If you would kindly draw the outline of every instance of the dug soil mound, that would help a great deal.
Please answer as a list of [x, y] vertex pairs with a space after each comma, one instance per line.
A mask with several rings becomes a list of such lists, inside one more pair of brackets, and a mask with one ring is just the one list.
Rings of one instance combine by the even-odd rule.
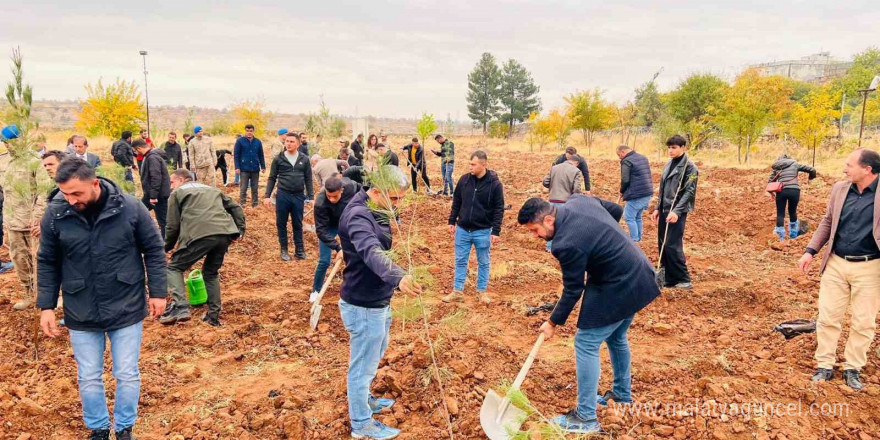
[[[762, 192], [769, 172], [702, 167], [695, 211], [688, 219], [685, 247], [695, 286], [694, 291], [667, 291], [636, 317], [630, 332], [635, 403], [656, 408], [678, 403], [679, 409], [635, 412], [619, 408], [599, 409], [600, 421], [615, 438], [738, 439], [870, 439], [880, 434], [880, 379], [877, 354], [873, 348], [862, 376], [867, 388], [854, 394], [839, 379], [823, 384], [810, 383], [816, 334], [807, 334], [787, 341], [772, 328], [785, 320], [815, 317], [819, 275], [802, 276], [794, 267], [810, 236], [779, 244], [771, 235], [776, 210]], [[142, 395], [136, 433], [140, 439], [335, 439], [349, 436], [346, 396], [347, 337], [337, 307], [339, 279], [330, 287], [317, 333], [308, 331], [309, 295], [318, 246], [314, 233], [306, 232], [308, 261], [280, 262], [272, 208], [246, 208], [249, 235], [232, 246], [221, 273], [223, 293], [223, 326], [216, 330], [196, 320], [169, 327], [146, 321], [141, 359]], [[449, 439], [444, 409], [434, 377], [441, 376], [456, 438], [483, 438], [478, 415], [484, 392], [514, 378], [548, 313], [527, 316], [526, 308], [557, 299], [560, 291], [558, 264], [528, 232], [515, 224], [516, 211], [528, 197], [542, 195], [541, 179], [553, 158], [550, 154], [490, 151], [490, 167], [498, 172], [513, 210], [506, 212], [501, 243], [492, 249], [491, 305], [480, 304], [473, 298], [474, 259], [464, 305], [447, 305], [438, 299], [452, 288], [453, 244], [447, 226], [450, 200], [424, 197], [403, 211], [403, 228], [418, 228], [414, 263], [429, 266], [435, 280], [423, 300], [440, 370], [432, 370], [420, 309], [414, 299], [396, 295], [390, 345], [375, 382], [373, 391], [398, 399], [395, 407], [377, 418], [403, 430], [402, 439]], [[76, 380], [76, 367], [66, 332], [56, 341], [41, 337], [38, 360], [33, 347], [34, 312], [13, 312], [11, 305], [22, 291], [13, 272], [0, 277], [0, 439], [85, 439]], [[574, 407], [576, 390], [573, 342], [575, 317], [545, 344], [522, 388], [537, 408], [548, 416]], [[824, 213], [832, 178], [822, 178], [802, 187], [801, 216], [816, 226]], [[617, 160], [590, 162], [595, 195], [615, 201], [619, 172]], [[656, 228], [646, 217], [643, 251], [656, 262]], [[737, 414], [731, 409], [756, 404], [777, 405], [774, 412]], [[610, 389], [611, 379], [607, 350], [602, 351], [603, 375], [599, 390]], [[717, 410], [688, 414], [686, 404], [710, 405]], [[105, 372], [108, 398], [113, 398], [113, 382], [109, 361]], [[440, 188], [438, 164], [432, 163], [433, 186]], [[455, 175], [466, 172], [466, 161], [461, 159]], [[653, 163], [656, 183], [662, 164]], [[460, 144], [462, 158], [472, 147]]]

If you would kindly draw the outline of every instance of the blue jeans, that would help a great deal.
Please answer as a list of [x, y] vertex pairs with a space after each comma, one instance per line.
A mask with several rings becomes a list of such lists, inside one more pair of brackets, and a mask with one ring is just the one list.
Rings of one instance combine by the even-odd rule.
[[305, 194], [297, 194], [281, 190], [278, 190], [276, 194], [276, 223], [280, 249], [284, 251], [288, 250], [288, 228], [287, 230], [288, 219], [291, 220], [293, 227], [293, 237], [296, 251], [304, 250], [303, 237], [303, 228], [302, 224], [304, 212], [304, 206], [306, 198]]
[[372, 420], [372, 411], [368, 402], [370, 395], [370, 386], [376, 374], [380, 360], [384, 355], [388, 345], [389, 333], [392, 321], [390, 306], [382, 308], [368, 308], [352, 305], [340, 299], [338, 303], [341, 316], [350, 340], [350, 355], [347, 379], [347, 393], [350, 418], [352, 429], [360, 429], [368, 425]]
[[447, 187], [448, 189], [448, 195], [453, 195], [453, 178], [454, 162], [446, 163], [441, 161], [441, 171], [443, 182], [442, 194], [447, 195]]
[[647, 209], [650, 203], [651, 196], [646, 196], [646, 197], [630, 200], [625, 203], [623, 216], [628, 227], [630, 235], [633, 241], [640, 242], [642, 237], [643, 227], [643, 221], [642, 217], [643, 211]]
[[456, 225], [455, 240], [455, 260], [454, 283], [454, 290], [459, 291], [463, 291], [468, 273], [468, 265], [470, 252], [472, 245], [476, 250], [478, 266], [476, 291], [483, 292], [487, 291], [490, 274], [490, 261], [491, 229], [483, 229], [470, 232]]
[[[551, 250], [552, 246], [552, 240], [546, 242], [546, 250], [549, 251]], [[565, 204], [563, 203], [549, 202], [551, 206], [558, 207], [562, 206]]]
[[613, 369], [613, 383], [612, 392], [619, 401], [631, 401], [631, 358], [627, 335], [633, 316], [603, 327], [577, 330], [574, 343], [576, 359], [576, 371], [578, 387], [577, 413], [582, 420], [593, 421], [597, 419], [596, 412], [597, 397], [600, 374], [600, 359], [599, 355], [600, 347], [603, 341], [607, 344]]
[[[315, 271], [313, 283], [313, 292], [319, 292], [323, 285], [326, 274], [331, 262], [332, 253], [332, 249], [319, 239], [319, 260]], [[329, 233], [335, 238], [339, 231], [335, 228], [329, 228]]]
[[78, 369], [78, 381], [83, 410], [83, 417], [86, 427], [91, 430], [110, 428], [109, 414], [105, 397], [104, 384], [102, 378], [106, 337], [110, 340], [112, 359], [112, 373], [117, 382], [116, 386], [114, 410], [114, 431], [120, 431], [134, 425], [137, 414], [141, 381], [138, 364], [142, 338], [143, 321], [133, 325], [109, 332], [98, 332], [70, 330], [70, 339]]

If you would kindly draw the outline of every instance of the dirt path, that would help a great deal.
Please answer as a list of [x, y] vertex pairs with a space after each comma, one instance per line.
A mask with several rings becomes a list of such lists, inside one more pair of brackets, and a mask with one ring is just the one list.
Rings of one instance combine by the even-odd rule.
[[[702, 167], [696, 212], [689, 218], [685, 246], [696, 288], [693, 292], [667, 291], [636, 318], [631, 331], [634, 397], [639, 404], [714, 402], [722, 405], [756, 403], [801, 403], [804, 414], [747, 418], [727, 415], [637, 414], [601, 409], [600, 418], [615, 438], [750, 439], [874, 438], [880, 431], [878, 355], [873, 347], [863, 374], [867, 389], [854, 395], [838, 380], [822, 385], [810, 384], [815, 336], [807, 334], [787, 342], [771, 328], [783, 320], [814, 317], [819, 276], [802, 277], [793, 267], [809, 237], [778, 246], [770, 235], [775, 210], [762, 194], [767, 172]], [[335, 302], [338, 279], [327, 296], [319, 333], [308, 333], [308, 294], [318, 249], [314, 233], [305, 233], [309, 261], [285, 263], [278, 260], [273, 210], [247, 208], [249, 236], [232, 247], [222, 272], [224, 326], [217, 331], [194, 320], [171, 328], [147, 322], [141, 359], [142, 403], [136, 433], [143, 439], [334, 439], [348, 436], [345, 385], [348, 345]], [[430, 264], [436, 282], [425, 298], [443, 379], [456, 411], [453, 422], [456, 438], [482, 438], [478, 417], [482, 391], [514, 377], [547, 313], [526, 317], [525, 308], [556, 299], [561, 281], [555, 260], [515, 222], [516, 211], [526, 198], [541, 194], [539, 182], [552, 155], [490, 152], [490, 167], [498, 171], [513, 209], [506, 214], [501, 245], [493, 249], [491, 291], [498, 299], [489, 307], [469, 299], [463, 306], [446, 305], [436, 299], [452, 287], [453, 245], [446, 227], [449, 200], [423, 199], [416, 211], [418, 231], [424, 242], [417, 254], [418, 264]], [[43, 341], [40, 361], [34, 361], [30, 342], [31, 316], [10, 310], [19, 288], [14, 273], [0, 275], [0, 414], [0, 439], [84, 439], [74, 362], [67, 337]], [[398, 398], [398, 404], [380, 420], [403, 429], [405, 439], [448, 439], [438, 393], [428, 369], [429, 362], [421, 321], [402, 322], [411, 301], [397, 296], [391, 344], [376, 381], [376, 391]], [[545, 345], [523, 389], [542, 413], [552, 414], [571, 409], [577, 396], [573, 352], [574, 316], [556, 339]], [[823, 213], [832, 178], [804, 187], [800, 216], [815, 225]], [[619, 174], [616, 160], [591, 162], [595, 193], [613, 201]], [[809, 414], [809, 404], [848, 404], [848, 415], [838, 417]], [[646, 219], [645, 241], [640, 245], [653, 262], [656, 257], [656, 228]], [[604, 348], [602, 390], [610, 388], [610, 365]], [[438, 188], [439, 169], [430, 170]], [[462, 159], [455, 175], [467, 171]], [[653, 164], [656, 182], [661, 165]], [[461, 144], [462, 156], [472, 148]]]

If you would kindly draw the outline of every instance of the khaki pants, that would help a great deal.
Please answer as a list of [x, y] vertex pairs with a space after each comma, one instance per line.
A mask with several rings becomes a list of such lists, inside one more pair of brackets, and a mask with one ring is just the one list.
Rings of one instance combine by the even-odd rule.
[[210, 186], [215, 186], [215, 170], [213, 166], [207, 167], [200, 167], [195, 169], [195, 174], [196, 172], [198, 182]]
[[21, 283], [27, 288], [36, 280], [32, 280], [32, 263], [31, 252], [36, 252], [38, 242], [39, 238], [35, 238], [31, 236], [29, 231], [18, 231], [8, 230], [8, 244], [12, 261], [14, 264], [17, 275]]
[[880, 259], [864, 262], [850, 262], [832, 254], [821, 279], [818, 303], [817, 346], [815, 357], [819, 368], [831, 369], [836, 361], [836, 352], [842, 324], [847, 308], [851, 306], [851, 324], [844, 354], [844, 369], [853, 369], [860, 370], [866, 363], [867, 353], [875, 334], [877, 313], [880, 309]]

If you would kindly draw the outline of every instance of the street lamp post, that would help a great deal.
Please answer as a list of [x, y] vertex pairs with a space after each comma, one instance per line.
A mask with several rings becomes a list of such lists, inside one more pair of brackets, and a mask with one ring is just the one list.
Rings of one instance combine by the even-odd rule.
[[146, 61], [147, 51], [142, 50], [138, 53], [143, 57], [144, 76], [145, 86], [146, 109], [147, 121], [147, 137], [151, 138], [150, 122], [149, 103], [148, 93], [147, 76]]
[[860, 148], [863, 134], [866, 105], [868, 94], [873, 91], [880, 87], [880, 75], [876, 75], [873, 79], [871, 83], [867, 89], [859, 90], [859, 92], [863, 93], [863, 107], [861, 116], [859, 136], [858, 147]]

